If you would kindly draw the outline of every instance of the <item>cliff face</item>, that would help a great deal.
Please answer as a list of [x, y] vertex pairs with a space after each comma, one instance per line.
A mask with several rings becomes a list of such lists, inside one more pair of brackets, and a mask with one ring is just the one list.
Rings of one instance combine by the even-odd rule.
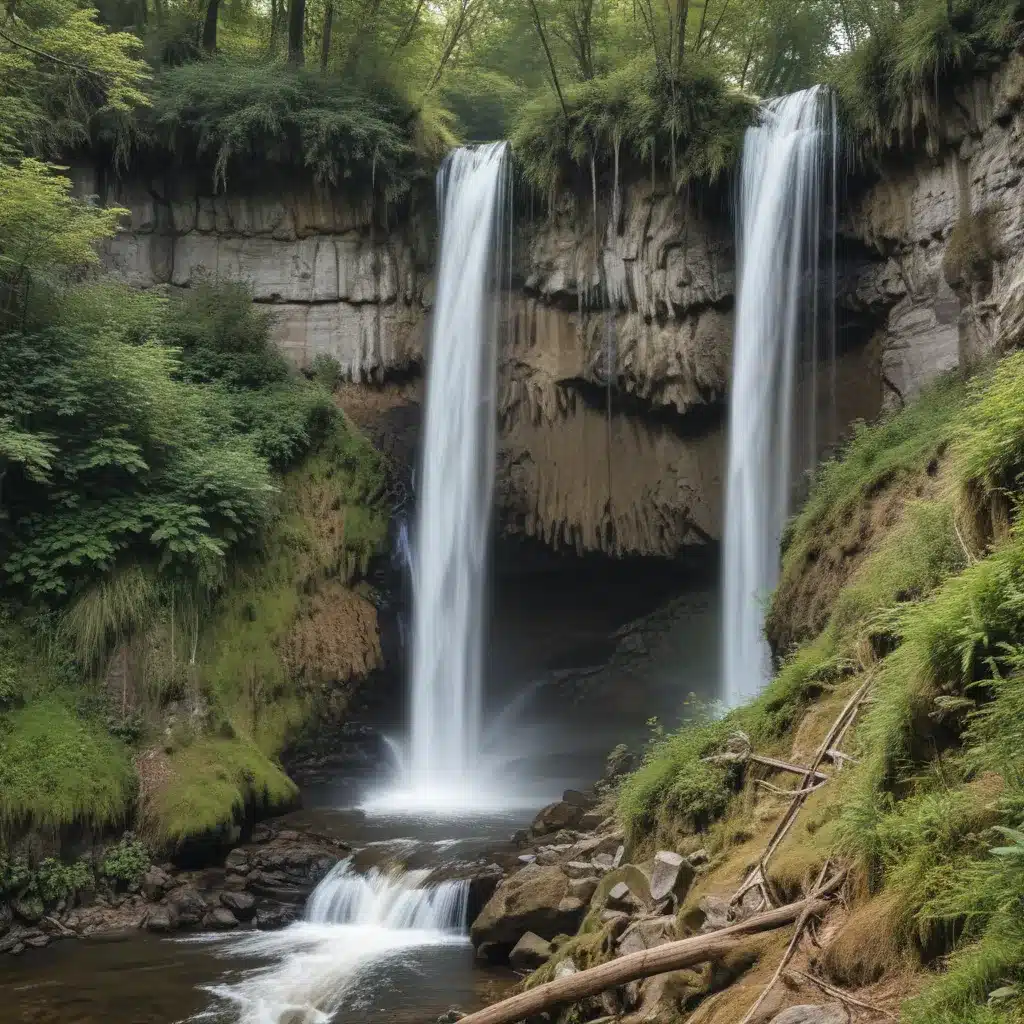
[[[589, 308], [588, 299], [601, 291], [591, 211], [568, 200], [552, 217], [526, 226], [517, 269], [523, 286], [513, 301], [511, 326], [499, 369], [501, 444], [498, 507], [503, 528], [576, 549], [672, 556], [684, 546], [717, 537], [721, 515], [721, 482], [724, 453], [723, 405], [731, 353], [731, 310], [734, 284], [731, 234], [725, 224], [703, 217], [676, 196], [657, 193], [645, 184], [626, 188], [618, 218], [599, 209], [599, 223], [607, 225], [598, 242], [611, 308]], [[607, 407], [610, 366], [611, 415]]]
[[106, 246], [105, 263], [127, 282], [140, 287], [190, 287], [206, 277], [239, 279], [250, 284], [255, 300], [273, 310], [277, 343], [302, 368], [321, 352], [335, 356], [349, 380], [381, 381], [389, 373], [411, 367], [421, 360], [425, 302], [429, 301], [433, 253], [432, 216], [409, 215], [400, 227], [386, 231], [373, 225], [368, 206], [354, 203], [335, 190], [295, 187], [253, 195], [212, 195], [193, 180], [131, 179], [106, 186], [88, 169], [75, 170], [77, 191], [130, 210], [130, 225]]
[[957, 92], [955, 103], [942, 116], [942, 137], [934, 144], [935, 157], [925, 153], [888, 166], [851, 208], [845, 231], [864, 242], [876, 257], [857, 282], [857, 301], [883, 315], [881, 362], [891, 405], [913, 397], [935, 374], [960, 365], [969, 365], [999, 346], [1010, 347], [1024, 341], [1024, 190], [1020, 188], [1024, 165], [1024, 58], [1017, 54], [1003, 69]]

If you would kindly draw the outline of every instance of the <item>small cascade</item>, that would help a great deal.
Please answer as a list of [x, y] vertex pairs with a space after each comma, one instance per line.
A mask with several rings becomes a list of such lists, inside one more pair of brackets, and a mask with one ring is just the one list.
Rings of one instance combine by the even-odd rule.
[[399, 930], [437, 931], [458, 935], [464, 931], [466, 924], [468, 882], [446, 882], [428, 889], [421, 886], [430, 872], [423, 870], [394, 875], [373, 869], [364, 876], [353, 872], [347, 862], [342, 862], [333, 869], [310, 896], [306, 911], [306, 920], [317, 924], [336, 924]]
[[487, 804], [480, 790], [483, 627], [486, 603], [485, 580], [494, 472], [496, 421], [496, 348], [500, 309], [498, 295], [511, 203], [506, 142], [456, 149], [445, 159], [437, 178], [441, 239], [428, 370], [421, 474], [419, 478], [416, 528], [411, 548], [413, 589], [411, 724], [406, 776], [396, 791], [367, 803], [367, 809], [460, 811]]
[[270, 961], [265, 967], [242, 972], [237, 982], [226, 982], [208, 987], [214, 1005], [194, 1020], [228, 1020], [242, 1024], [326, 1024], [343, 1008], [357, 1008], [370, 972], [379, 972], [382, 965], [426, 948], [466, 944], [468, 882], [448, 882], [429, 888], [421, 886], [428, 872], [356, 874], [347, 861], [339, 864], [323, 879], [309, 899], [304, 919], [278, 932], [251, 932], [229, 936], [206, 935], [183, 941], [208, 943], [214, 955], [228, 959]]
[[[795, 472], [814, 466], [820, 437], [816, 412], [822, 382], [834, 384], [834, 373], [818, 374], [822, 334], [830, 335], [826, 352], [835, 364], [835, 252], [827, 275], [831, 292], [824, 303], [820, 301], [822, 228], [828, 206], [835, 212], [835, 106], [831, 94], [820, 86], [766, 102], [761, 124], [747, 130], [742, 158], [738, 223], [739, 275], [730, 404], [723, 589], [723, 701], [732, 707], [756, 695], [771, 675], [770, 652], [763, 634], [764, 604], [779, 581], [779, 545], [789, 510]], [[827, 184], [832, 181], [832, 203], [827, 202]], [[822, 318], [828, 326], [824, 333], [818, 329]]]

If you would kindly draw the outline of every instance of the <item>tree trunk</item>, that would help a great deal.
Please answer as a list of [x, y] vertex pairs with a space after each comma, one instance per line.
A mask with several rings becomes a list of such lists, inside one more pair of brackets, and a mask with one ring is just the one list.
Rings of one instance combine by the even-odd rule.
[[217, 46], [217, 35], [219, 8], [220, 0], [208, 0], [202, 36], [202, 46], [204, 51], [209, 54], [215, 54]]
[[331, 41], [334, 13], [333, 0], [327, 0], [324, 12], [321, 46], [320, 68], [326, 73], [330, 57]]
[[811, 915], [822, 912], [829, 904], [824, 900], [812, 897], [753, 917], [743, 922], [706, 935], [700, 935], [629, 954], [592, 968], [552, 981], [509, 998], [463, 1018], [461, 1024], [514, 1024], [555, 1006], [574, 1002], [633, 981], [722, 959], [735, 949], [741, 937], [781, 927], [794, 922], [804, 914]]
[[304, 63], [304, 34], [305, 12], [305, 0], [289, 0], [288, 15], [288, 61], [292, 66], [301, 67]]

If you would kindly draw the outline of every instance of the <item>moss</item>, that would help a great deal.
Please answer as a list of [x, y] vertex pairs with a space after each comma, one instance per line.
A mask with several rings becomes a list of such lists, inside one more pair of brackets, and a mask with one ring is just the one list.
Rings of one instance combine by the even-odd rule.
[[297, 788], [284, 772], [247, 739], [201, 738], [169, 754], [164, 765], [165, 776], [163, 782], [148, 793], [143, 810], [144, 821], [148, 831], [160, 841], [176, 841], [229, 827], [249, 808], [264, 810], [279, 808], [294, 801], [297, 795]]
[[127, 748], [93, 721], [79, 717], [71, 707], [55, 696], [41, 699], [0, 717], [0, 822], [8, 826], [25, 825], [57, 827], [78, 823], [101, 825], [127, 818], [135, 792], [135, 777]]
[[954, 226], [947, 240], [942, 265], [945, 281], [954, 289], [962, 287], [969, 288], [973, 285], [991, 283], [992, 268], [995, 257], [992, 225], [993, 211], [986, 209], [960, 217]]

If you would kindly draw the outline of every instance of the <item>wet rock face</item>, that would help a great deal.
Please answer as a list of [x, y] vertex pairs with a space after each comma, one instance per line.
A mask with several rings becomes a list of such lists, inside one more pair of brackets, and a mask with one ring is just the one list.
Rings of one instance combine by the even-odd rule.
[[922, 153], [887, 170], [847, 214], [845, 231], [866, 243], [878, 257], [862, 271], [853, 300], [884, 315], [881, 360], [890, 406], [911, 399], [938, 373], [960, 366], [971, 366], [995, 348], [1024, 344], [1024, 193], [1019, 186], [1024, 172], [1024, 121], [1019, 84], [1024, 58], [1016, 53], [1002, 69], [961, 89], [941, 120], [943, 136], [936, 158]]

